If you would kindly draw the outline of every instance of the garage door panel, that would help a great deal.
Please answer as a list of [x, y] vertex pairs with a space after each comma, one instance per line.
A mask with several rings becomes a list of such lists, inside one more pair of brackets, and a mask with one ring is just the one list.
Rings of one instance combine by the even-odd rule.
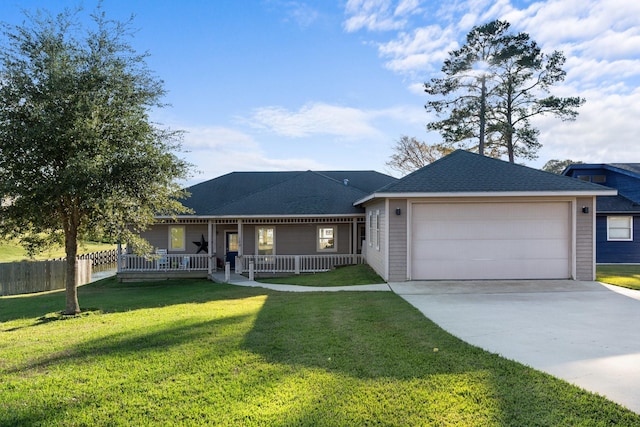
[[536, 278], [570, 278], [570, 215], [568, 202], [549, 202], [545, 203], [471, 203], [449, 204], [414, 204], [412, 212], [412, 279], [499, 279]]
[[[436, 262], [426, 262], [418, 266], [416, 273], [428, 278], [428, 280], [477, 280], [488, 279], [497, 280], [518, 279], [522, 276], [539, 279], [558, 279], [552, 271], [564, 268], [564, 262], [560, 260], [554, 260], [549, 264], [550, 268], [540, 269], [540, 262], [536, 260], [514, 262], [506, 269], [502, 261], [488, 261], [482, 260], [467, 262], [466, 268], [460, 269], [458, 263], [454, 261], [444, 261], [440, 260]], [[453, 269], [457, 270], [457, 276], [453, 279], [450, 274]], [[517, 271], [517, 275], [513, 274]]]
[[512, 260], [524, 258], [545, 259], [552, 259], [561, 258], [568, 261], [565, 241], [551, 239], [531, 241], [525, 245], [518, 241], [493, 239], [489, 240], [457, 241], [453, 240], [427, 241], [421, 245], [422, 250], [414, 258], [418, 260], [441, 260], [450, 259], [471, 261], [475, 260], [496, 259]]

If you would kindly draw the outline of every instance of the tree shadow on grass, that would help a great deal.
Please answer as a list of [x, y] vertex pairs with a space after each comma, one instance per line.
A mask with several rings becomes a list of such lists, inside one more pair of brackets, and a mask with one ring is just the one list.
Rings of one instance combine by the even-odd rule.
[[[128, 311], [145, 308], [159, 307], [187, 303], [205, 303], [210, 301], [241, 298], [256, 295], [259, 291], [249, 288], [241, 288], [230, 285], [218, 284], [207, 280], [193, 279], [131, 283], [120, 283], [113, 277], [78, 287], [78, 296], [81, 308], [85, 312], [101, 311], [106, 313]], [[28, 325], [33, 326], [51, 321], [66, 318], [60, 314], [65, 306], [65, 294], [64, 290], [39, 294], [30, 294], [7, 297], [0, 297], [0, 323], [20, 319], [39, 319]], [[18, 329], [24, 326], [7, 329], [2, 329], [0, 324], [0, 331], [6, 331]]]
[[[159, 355], [191, 343], [206, 342], [216, 348], [218, 358], [234, 350], [233, 341], [237, 341], [237, 329], [244, 330], [249, 329], [255, 313], [246, 313], [238, 315], [227, 316], [205, 321], [199, 321], [195, 317], [164, 323], [150, 330], [139, 328], [129, 331], [116, 333], [85, 341], [73, 347], [38, 358], [4, 371], [7, 375], [40, 376], [65, 367], [72, 367], [76, 370], [88, 369], [91, 374], [91, 365], [109, 363], [113, 365], [126, 364], [130, 366], [130, 370], [118, 371], [123, 367], [118, 366], [114, 373], [118, 378], [109, 378], [100, 384], [99, 398], [104, 399], [103, 393], [112, 397], [122, 394], [121, 387], [146, 387], [168, 381], [171, 376], [181, 374], [190, 361], [191, 354], [185, 354], [178, 360], [170, 358], [171, 363], [147, 362], [161, 356]], [[9, 412], [0, 410], [0, 425], [36, 425], [53, 424], [58, 425], [68, 422], [68, 414], [76, 412], [90, 411], [96, 404], [92, 397], [95, 393], [82, 389], [82, 383], [76, 391], [64, 390], [63, 395], [78, 394], [78, 398], [54, 396], [55, 404], [45, 403], [40, 399]], [[135, 379], [126, 379], [121, 376], [133, 375]]]
[[[631, 425], [640, 421], [640, 417], [617, 405], [548, 375], [465, 343], [444, 331], [399, 297], [393, 294], [345, 292], [332, 294], [270, 295], [259, 313], [254, 326], [243, 342], [244, 347], [274, 363], [338, 374], [353, 379], [356, 383], [389, 382], [389, 389], [396, 387], [405, 391], [413, 388], [407, 384], [417, 383], [431, 394], [440, 396], [451, 405], [459, 405], [462, 412], [477, 406], [480, 412], [484, 410], [493, 425], [565, 425], [579, 422]], [[418, 400], [417, 407], [405, 407], [404, 411], [424, 411], [420, 416], [426, 420], [438, 410], [438, 403]], [[283, 425], [300, 421], [291, 417]], [[415, 400], [409, 391], [406, 397], [407, 401]]]

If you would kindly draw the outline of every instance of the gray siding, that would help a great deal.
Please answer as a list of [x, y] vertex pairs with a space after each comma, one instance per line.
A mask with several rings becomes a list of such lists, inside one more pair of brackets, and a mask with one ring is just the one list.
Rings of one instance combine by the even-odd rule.
[[[594, 246], [593, 235], [594, 237], [593, 220], [595, 213], [594, 198], [578, 198], [576, 204], [576, 276], [576, 280], [590, 281], [595, 279]], [[582, 213], [583, 207], [589, 207], [589, 214]]]
[[[388, 230], [389, 238], [389, 255], [389, 274], [388, 281], [407, 281], [407, 261], [408, 257], [407, 246], [407, 199], [392, 199], [389, 203], [389, 211], [388, 220], [389, 226]], [[395, 214], [398, 207], [400, 210], [400, 215]]]
[[[202, 234], [208, 242], [208, 230], [206, 224], [185, 224], [186, 241], [185, 244], [185, 251], [169, 251], [169, 253], [174, 253], [195, 254], [199, 247], [192, 242], [200, 242]], [[157, 224], [152, 226], [140, 235], [145, 239], [153, 246], [154, 250], [159, 248], [168, 249], [169, 245], [169, 237], [168, 233], [169, 225], [165, 224]]]
[[384, 280], [389, 281], [388, 274], [386, 270], [387, 263], [385, 258], [387, 254], [385, 248], [386, 240], [385, 225], [386, 221], [385, 204], [385, 200], [375, 200], [370, 204], [366, 206], [366, 223], [367, 231], [365, 235], [369, 238], [370, 217], [368, 212], [380, 211], [380, 236], [379, 249], [373, 240], [366, 242], [364, 250], [367, 264], [373, 268]]
[[276, 255], [304, 255], [327, 254], [347, 254], [351, 253], [351, 224], [321, 224], [324, 226], [337, 226], [337, 252], [318, 252], [317, 247], [317, 230], [318, 224], [312, 223], [308, 224], [266, 224], [256, 225], [252, 224], [244, 225], [244, 254], [249, 255], [255, 254], [256, 227], [275, 227], [275, 249]]

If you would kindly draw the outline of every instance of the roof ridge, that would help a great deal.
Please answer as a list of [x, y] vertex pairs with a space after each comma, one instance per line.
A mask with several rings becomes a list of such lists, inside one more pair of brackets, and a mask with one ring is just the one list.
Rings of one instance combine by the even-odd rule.
[[222, 208], [229, 205], [233, 204], [260, 193], [276, 186], [289, 181], [307, 172], [299, 171], [269, 171], [257, 172], [242, 171], [238, 172], [232, 172], [229, 174], [239, 174], [262, 173], [291, 173], [296, 174], [288, 178], [273, 184], [263, 186], [258, 189], [254, 191], [245, 193], [239, 198], [230, 200], [225, 203], [219, 205], [216, 209]]

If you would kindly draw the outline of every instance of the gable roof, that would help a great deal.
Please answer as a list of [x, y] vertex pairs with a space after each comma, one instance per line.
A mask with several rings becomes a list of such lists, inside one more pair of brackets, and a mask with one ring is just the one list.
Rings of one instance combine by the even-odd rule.
[[379, 189], [373, 194], [356, 202], [361, 203], [377, 197], [426, 197], [459, 196], [528, 195], [616, 195], [615, 190], [595, 184], [539, 170], [462, 150], [458, 150], [406, 176], [398, 181]]
[[304, 171], [290, 172], [235, 172], [186, 188], [192, 195], [183, 202], [185, 206], [191, 208], [196, 216], [239, 216], [322, 215], [345, 215], [362, 213], [362, 209], [354, 206], [352, 202], [397, 179], [374, 171], [326, 171], [322, 172]]

